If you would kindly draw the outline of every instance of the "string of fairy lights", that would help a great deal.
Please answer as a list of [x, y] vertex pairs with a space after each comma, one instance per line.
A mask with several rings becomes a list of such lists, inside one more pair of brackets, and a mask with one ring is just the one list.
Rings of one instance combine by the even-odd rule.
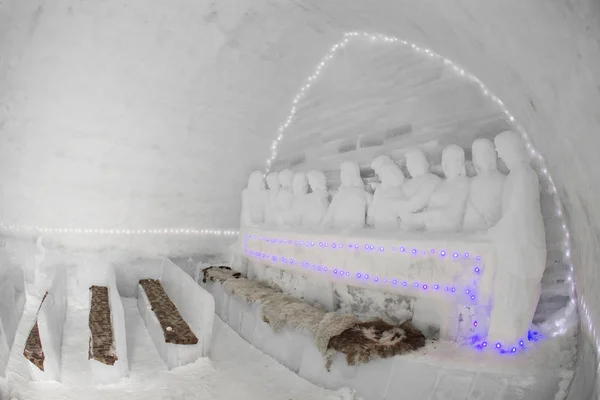
[[187, 228], [171, 228], [149, 229], [109, 229], [87, 228], [50, 228], [10, 225], [0, 224], [0, 230], [7, 232], [29, 234], [33, 233], [38, 234], [78, 234], [101, 235], [198, 235], [221, 236], [236, 236], [240, 234], [238, 230], [199, 229]]
[[[271, 154], [266, 163], [265, 173], [269, 172], [277, 156], [278, 146], [296, 114], [299, 102], [303, 99], [329, 63], [353, 40], [365, 40], [372, 43], [408, 46], [418, 53], [440, 62], [452, 69], [459, 75], [479, 86], [484, 96], [496, 103], [502, 110], [510, 122], [514, 124], [515, 130], [521, 134], [525, 141], [527, 150], [537, 166], [542, 179], [547, 185], [555, 203], [555, 212], [562, 222], [563, 237], [562, 244], [564, 262], [568, 268], [566, 280], [569, 284], [570, 301], [562, 314], [557, 315], [552, 324], [551, 335], [559, 335], [568, 331], [574, 314], [577, 310], [577, 300], [583, 313], [587, 329], [599, 348], [600, 344], [588, 307], [582, 295], [578, 299], [575, 294], [574, 269], [571, 256], [570, 234], [563, 213], [563, 208], [554, 182], [548, 171], [544, 158], [534, 147], [523, 127], [516, 123], [515, 117], [508, 111], [501, 100], [490, 92], [486, 86], [477, 78], [450, 60], [428, 49], [391, 36], [354, 31], [345, 33], [342, 40], [332, 46], [328, 53], [321, 59], [313, 73], [306, 80], [293, 99], [290, 112], [282, 125], [278, 128], [277, 135], [271, 146]], [[239, 230], [200, 229], [188, 228], [123, 229], [67, 228], [48, 228], [35, 226], [31, 227], [0, 224], [0, 229], [5, 232], [47, 234], [78, 234], [101, 235], [189, 235], [212, 236], [239, 236]]]

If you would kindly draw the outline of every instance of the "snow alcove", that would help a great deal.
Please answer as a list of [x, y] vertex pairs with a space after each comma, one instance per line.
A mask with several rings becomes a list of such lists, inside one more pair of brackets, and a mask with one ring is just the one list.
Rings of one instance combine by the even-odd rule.
[[596, 173], [600, 98], [598, 5], [591, 0], [554, 2], [407, 1], [257, 1], [56, 2], [8, 0], [0, 3], [0, 399], [321, 399], [584, 400], [597, 398], [598, 284], [600, 175]]

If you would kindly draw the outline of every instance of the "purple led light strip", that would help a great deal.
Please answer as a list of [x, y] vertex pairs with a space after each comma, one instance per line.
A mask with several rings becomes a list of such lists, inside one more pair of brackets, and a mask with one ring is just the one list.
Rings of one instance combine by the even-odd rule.
[[[295, 265], [321, 273], [330, 273], [341, 278], [348, 278], [352, 276], [360, 280], [372, 282], [376, 284], [389, 284], [393, 286], [401, 286], [405, 288], [411, 288], [456, 293], [458, 289], [452, 285], [444, 285], [437, 283], [410, 282], [401, 278], [373, 276], [359, 271], [351, 271], [340, 268], [315, 264], [305, 260], [298, 260], [291, 257], [264, 253], [248, 248], [248, 240], [254, 241], [258, 240], [280, 245], [289, 245], [314, 248], [314, 247], [354, 251], [361, 249], [366, 251], [384, 253], [386, 247], [372, 244], [359, 245], [358, 243], [346, 244], [323, 241], [306, 241], [266, 237], [246, 234], [244, 240], [244, 249], [246, 254], [251, 257], [267, 259], [275, 263], [280, 262], [284, 264]], [[404, 246], [392, 246], [390, 251], [417, 256], [430, 256], [437, 253], [436, 249], [421, 250], [414, 248], [408, 248]], [[458, 261], [472, 258], [469, 253], [449, 252], [443, 250], [439, 251], [440, 257]], [[477, 280], [484, 270], [482, 257], [476, 255], [475, 259], [477, 263], [473, 271]], [[464, 289], [464, 293], [472, 302], [477, 299], [475, 287], [468, 287]]]

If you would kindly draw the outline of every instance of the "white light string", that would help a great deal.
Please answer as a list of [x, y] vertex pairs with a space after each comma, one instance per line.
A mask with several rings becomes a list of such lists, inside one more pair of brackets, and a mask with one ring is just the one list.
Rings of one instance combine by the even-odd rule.
[[271, 144], [271, 155], [266, 162], [265, 174], [269, 173], [273, 163], [277, 157], [277, 149], [297, 112], [297, 107], [301, 99], [303, 99], [319, 77], [327, 65], [353, 40], [366, 40], [372, 43], [383, 43], [399, 45], [412, 48], [416, 52], [442, 62], [461, 76], [479, 86], [484, 96], [496, 103], [501, 109], [509, 121], [514, 124], [514, 128], [523, 138], [527, 149], [532, 159], [536, 162], [543, 181], [547, 183], [551, 195], [555, 204], [555, 212], [562, 222], [563, 237], [562, 246], [564, 263], [568, 266], [568, 270], [566, 279], [569, 284], [570, 303], [561, 312], [554, 316], [552, 320], [545, 323], [546, 331], [552, 336], [562, 335], [570, 330], [577, 310], [577, 298], [584, 315], [588, 329], [592, 336], [597, 347], [600, 348], [600, 344], [587, 306], [582, 296], [577, 297], [575, 293], [574, 270], [571, 255], [570, 234], [564, 217], [563, 208], [553, 180], [549, 174], [544, 158], [534, 147], [532, 142], [522, 126], [517, 123], [515, 118], [506, 108], [501, 100], [496, 96], [476, 77], [469, 73], [452, 61], [428, 49], [391, 36], [355, 31], [345, 33], [343, 39], [332, 46], [328, 53], [323, 57], [316, 67], [313, 74], [308, 77], [292, 101], [292, 107], [286, 119], [278, 129], [277, 137]]
[[102, 235], [201, 235], [224, 236], [235, 236], [239, 235], [239, 230], [196, 229], [184, 228], [171, 228], [149, 229], [109, 229], [87, 228], [56, 228], [28, 227], [0, 224], [1, 230], [16, 233], [36, 233], [41, 234], [45, 233], [60, 234], [79, 234]]

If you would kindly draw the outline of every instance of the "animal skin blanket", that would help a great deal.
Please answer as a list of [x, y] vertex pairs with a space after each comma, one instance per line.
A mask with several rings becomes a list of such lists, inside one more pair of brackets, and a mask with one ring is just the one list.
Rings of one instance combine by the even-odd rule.
[[374, 357], [387, 358], [413, 351], [426, 345], [425, 336], [408, 321], [398, 326], [392, 325], [379, 319], [363, 322], [353, 315], [327, 312], [323, 309], [310, 305], [297, 298], [285, 294], [260, 282], [248, 280], [227, 267], [211, 267], [203, 270], [204, 276], [203, 282], [209, 281], [222, 284], [226, 293], [242, 298], [249, 302], [258, 302], [261, 307], [264, 322], [268, 323], [276, 333], [283, 329], [308, 332], [313, 336], [313, 341], [324, 357], [327, 369], [330, 369], [333, 357], [337, 351], [345, 354], [348, 365], [356, 365], [369, 362]]

